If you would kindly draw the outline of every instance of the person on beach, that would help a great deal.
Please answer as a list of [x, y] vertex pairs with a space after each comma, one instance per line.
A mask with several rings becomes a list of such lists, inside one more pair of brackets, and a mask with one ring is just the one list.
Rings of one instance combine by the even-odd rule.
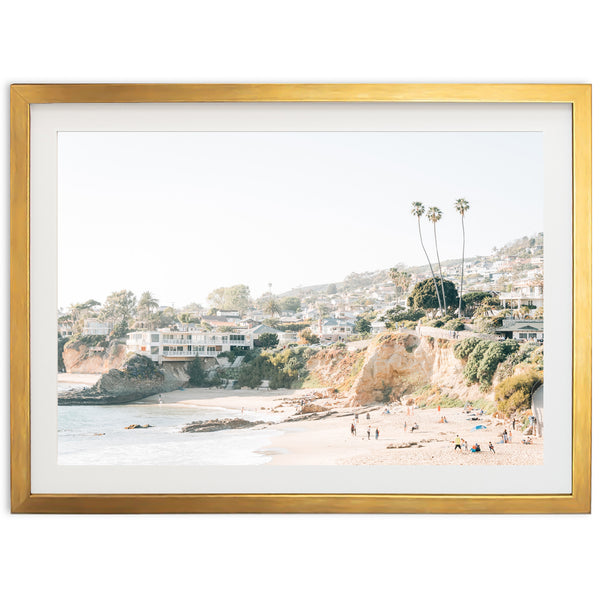
[[462, 442], [460, 436], [457, 434], [455, 441], [454, 449], [456, 452], [457, 448], [458, 450], [462, 450]]
[[404, 425], [404, 432], [406, 432], [407, 428], [407, 423], [405, 420]]
[[375, 438], [377, 441], [379, 437], [379, 433], [380, 433], [378, 428], [376, 428], [375, 433]]
[[368, 425], [367, 432], [367, 437], [369, 441], [370, 439], [371, 431], [371, 427], [369, 426]]
[[162, 394], [159, 394], [159, 399], [158, 397], [159, 403], [160, 404], [162, 404]]
[[513, 418], [512, 423], [512, 429], [515, 430], [516, 426], [516, 418]]
[[495, 450], [493, 445], [491, 441], [489, 443], [489, 448], [490, 452], [494, 453], [495, 455]]
[[369, 420], [370, 420], [370, 414], [368, 411], [366, 414], [366, 419]]
[[350, 431], [351, 429], [351, 435], [355, 435], [356, 433], [356, 429], [354, 423], [352, 421]]
[[465, 451], [468, 451], [468, 445], [467, 441], [461, 438], [461, 440], [463, 447]]

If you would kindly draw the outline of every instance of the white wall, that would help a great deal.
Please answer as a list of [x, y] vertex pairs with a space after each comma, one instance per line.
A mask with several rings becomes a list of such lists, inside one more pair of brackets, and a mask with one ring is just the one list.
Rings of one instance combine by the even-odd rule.
[[[2, 414], [4, 438], [0, 460], [4, 490], [0, 529], [0, 586], [7, 597], [32, 598], [50, 594], [62, 598], [177, 598], [186, 595], [226, 598], [376, 598], [484, 598], [565, 597], [572, 590], [598, 589], [594, 551], [600, 531], [600, 516], [340, 516], [9, 516], [7, 291], [2, 297], [5, 360], [1, 364], [5, 394]], [[500, 3], [461, 0], [341, 2], [325, 1], [138, 2], [117, 0], [95, 3], [61, 0], [5, 3], [0, 55], [2, 115], [2, 190], [8, 199], [8, 83], [17, 82], [599, 82], [597, 27], [592, 1], [553, 2], [510, 0]], [[1, 212], [7, 234], [8, 208]], [[8, 258], [1, 263], [8, 282]]]

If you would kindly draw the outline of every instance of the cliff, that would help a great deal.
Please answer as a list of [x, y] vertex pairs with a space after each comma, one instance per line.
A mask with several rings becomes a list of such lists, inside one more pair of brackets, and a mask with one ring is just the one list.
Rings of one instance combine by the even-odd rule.
[[188, 379], [185, 364], [168, 365], [158, 368], [152, 360], [145, 356], [135, 355], [125, 363], [122, 369], [112, 369], [103, 375], [93, 387], [77, 391], [72, 391], [59, 394], [58, 405], [88, 405], [123, 404], [139, 400], [152, 395], [172, 391], [186, 384]]
[[121, 343], [112, 342], [107, 346], [91, 345], [81, 341], [73, 341], [67, 343], [64, 347], [62, 353], [65, 371], [68, 373], [107, 373], [112, 369], [119, 369], [123, 367], [127, 359], [127, 352], [126, 345]]
[[493, 392], [485, 392], [476, 384], [468, 386], [462, 376], [464, 364], [454, 356], [453, 347], [456, 342], [412, 335], [404, 333], [381, 334], [373, 340], [363, 354], [356, 353], [356, 362], [353, 370], [359, 372], [354, 376], [348, 395], [349, 405], [359, 405], [397, 400], [401, 398], [426, 401], [445, 396], [463, 401], [493, 400]]

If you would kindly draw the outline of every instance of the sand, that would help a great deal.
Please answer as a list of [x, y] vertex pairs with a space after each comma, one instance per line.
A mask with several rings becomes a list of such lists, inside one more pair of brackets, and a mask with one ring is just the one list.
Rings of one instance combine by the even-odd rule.
[[[502, 445], [500, 435], [504, 429], [511, 430], [510, 424], [486, 415], [481, 416], [477, 421], [470, 420], [462, 408], [432, 409], [412, 409], [415, 414], [408, 414], [408, 407], [398, 405], [349, 408], [342, 406], [343, 402], [325, 398], [316, 400], [319, 405], [327, 406], [332, 414], [322, 419], [281, 422], [258, 427], [277, 430], [284, 434], [274, 438], [273, 443], [260, 451], [269, 456], [271, 465], [491, 465], [543, 465], [543, 440], [535, 437], [531, 445], [525, 445], [520, 442], [524, 437], [520, 431], [513, 431], [512, 443]], [[296, 415], [302, 398], [314, 392], [313, 390], [264, 390], [231, 390], [190, 388], [161, 395], [163, 403], [177, 403], [182, 405], [215, 406], [240, 410], [265, 411], [265, 420], [282, 420]], [[457, 434], [471, 445], [479, 442], [482, 451], [476, 453], [463, 450], [454, 450], [454, 441]], [[359, 413], [356, 436], [351, 435], [351, 426], [355, 413]], [[407, 444], [411, 442], [417, 443], [407, 448], [390, 448], [387, 446]], [[471, 431], [477, 425], [485, 425], [485, 430]], [[411, 433], [410, 428], [416, 422], [420, 428]], [[495, 454], [488, 450], [490, 440], [495, 448]], [[368, 440], [367, 429], [370, 425], [372, 435]], [[447, 423], [439, 423], [441, 416], [447, 418]], [[380, 431], [379, 439], [375, 439], [376, 428]], [[156, 396], [145, 401], [158, 402]]]

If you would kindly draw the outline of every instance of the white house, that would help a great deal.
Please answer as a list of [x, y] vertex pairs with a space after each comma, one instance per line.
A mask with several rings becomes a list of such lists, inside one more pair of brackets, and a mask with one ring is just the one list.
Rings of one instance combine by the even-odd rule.
[[323, 340], [331, 341], [344, 340], [354, 332], [354, 325], [353, 321], [332, 318], [329, 318], [319, 321], [311, 327], [312, 332], [319, 336]]
[[101, 335], [108, 336], [111, 332], [113, 328], [113, 324], [109, 322], [104, 322], [94, 318], [89, 319], [85, 319], [82, 331], [82, 335]]
[[153, 331], [140, 331], [132, 332], [127, 335], [127, 351], [147, 356], [153, 360], [160, 363], [164, 361], [183, 361], [190, 360], [197, 356], [202, 357], [216, 357], [219, 353], [229, 351], [234, 347], [249, 349], [252, 345], [251, 337], [248, 332], [228, 333], [218, 333], [193, 331], [187, 332], [164, 330], [157, 330]]

